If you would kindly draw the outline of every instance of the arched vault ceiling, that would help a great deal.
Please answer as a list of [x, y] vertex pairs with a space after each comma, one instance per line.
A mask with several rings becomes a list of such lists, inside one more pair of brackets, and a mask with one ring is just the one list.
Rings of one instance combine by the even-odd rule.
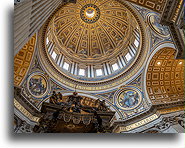
[[149, 64], [147, 73], [146, 78], [146, 86], [149, 97], [152, 101], [153, 104], [160, 104], [176, 102], [185, 100], [184, 99], [184, 60], [179, 60], [175, 59], [175, 49], [171, 48], [163, 48], [155, 54]]

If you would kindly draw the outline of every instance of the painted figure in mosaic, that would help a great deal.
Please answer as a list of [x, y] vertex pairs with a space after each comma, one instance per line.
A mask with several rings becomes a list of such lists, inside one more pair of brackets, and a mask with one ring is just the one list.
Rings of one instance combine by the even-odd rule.
[[46, 90], [46, 87], [43, 81], [44, 81], [42, 77], [37, 78], [33, 77], [32, 77], [29, 82], [29, 88], [33, 95], [39, 96], [40, 95], [44, 94]]
[[137, 92], [131, 91], [126, 91], [128, 92], [124, 93], [123, 97], [125, 98], [121, 98], [120, 104], [122, 104], [122, 107], [128, 108], [133, 107], [138, 103], [139, 97]]

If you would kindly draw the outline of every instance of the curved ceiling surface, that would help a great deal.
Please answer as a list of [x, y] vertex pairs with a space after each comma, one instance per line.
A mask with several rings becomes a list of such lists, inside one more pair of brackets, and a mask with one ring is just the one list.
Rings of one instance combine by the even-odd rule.
[[[86, 83], [91, 84], [111, 81], [110, 83], [115, 83], [112, 81], [119, 77], [120, 80], [123, 75], [125, 77], [119, 83], [127, 80], [135, 74], [141, 67], [146, 57], [141, 55], [148, 50], [144, 50], [148, 44], [146, 41], [145, 25], [138, 13], [133, 7], [126, 3], [112, 0], [85, 0], [78, 0], [76, 4], [66, 4], [56, 11], [48, 20], [42, 28], [40, 32], [42, 45], [41, 49], [45, 48], [45, 50], [40, 51], [44, 58], [41, 58], [42, 62], [45, 66], [49, 73], [60, 81], [64, 80], [64, 76], [67, 80], [65, 81], [75, 81], [79, 83]], [[48, 65], [52, 65], [51, 69]], [[60, 72], [60, 76], [56, 74]], [[115, 85], [119, 85], [116, 82]]]
[[157, 104], [172, 103], [185, 100], [184, 99], [184, 60], [180, 59], [175, 59], [175, 56], [176, 50], [172, 48], [167, 47], [161, 49], [155, 54], [151, 60], [147, 71], [146, 78], [146, 87], [149, 97], [152, 101], [153, 104]]
[[138, 26], [135, 19], [125, 6], [116, 1], [107, 1], [94, 0], [90, 1], [79, 1], [75, 4], [69, 4], [63, 7], [56, 14], [53, 19], [51, 23], [51, 35], [54, 39], [58, 46], [58, 52], [60, 52], [71, 58], [73, 55], [73, 61], [80, 62], [82, 61], [88, 63], [95, 63], [107, 61], [108, 58], [113, 58], [119, 54], [120, 50], [124, 50], [129, 42], [132, 36], [133, 30]]

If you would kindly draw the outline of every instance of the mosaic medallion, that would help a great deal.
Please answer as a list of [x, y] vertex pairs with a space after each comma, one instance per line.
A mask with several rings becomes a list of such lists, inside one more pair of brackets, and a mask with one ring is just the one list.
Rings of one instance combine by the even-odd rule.
[[28, 80], [28, 84], [27, 82], [29, 92], [35, 97], [38, 97], [39, 98], [44, 96], [47, 90], [48, 86], [46, 79], [43, 75], [39, 74], [33, 74], [35, 75], [31, 75]]
[[82, 8], [80, 14], [82, 20], [87, 23], [95, 23], [100, 17], [100, 10], [96, 5], [92, 4], [88, 4], [83, 7]]
[[140, 104], [142, 97], [141, 92], [136, 89], [130, 88], [126, 88], [124, 89], [119, 91], [116, 96], [115, 102], [118, 107], [124, 110], [129, 110], [134, 109]]
[[159, 16], [158, 16], [155, 14], [152, 13], [148, 15], [148, 22], [150, 26], [153, 30], [155, 32], [161, 36], [168, 36], [170, 34], [167, 26], [164, 26], [160, 24], [160, 20]]

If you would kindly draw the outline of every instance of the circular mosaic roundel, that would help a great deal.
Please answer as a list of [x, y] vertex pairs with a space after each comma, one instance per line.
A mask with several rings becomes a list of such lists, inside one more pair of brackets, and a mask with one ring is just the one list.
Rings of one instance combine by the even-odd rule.
[[31, 94], [35, 97], [38, 97], [39, 98], [44, 96], [47, 90], [48, 86], [46, 79], [43, 75], [39, 74], [34, 74], [30, 76], [28, 80], [28, 84], [26, 85], [28, 85], [28, 89]]
[[135, 108], [140, 104], [142, 96], [140, 92], [138, 90], [134, 89], [131, 88], [130, 90], [129, 88], [127, 89], [122, 90], [118, 93], [116, 101], [116, 105], [120, 108], [124, 110], [130, 110]]
[[87, 23], [93, 23], [97, 21], [100, 17], [100, 10], [96, 5], [92, 4], [88, 4], [83, 7], [82, 8], [80, 14], [82, 20]]

